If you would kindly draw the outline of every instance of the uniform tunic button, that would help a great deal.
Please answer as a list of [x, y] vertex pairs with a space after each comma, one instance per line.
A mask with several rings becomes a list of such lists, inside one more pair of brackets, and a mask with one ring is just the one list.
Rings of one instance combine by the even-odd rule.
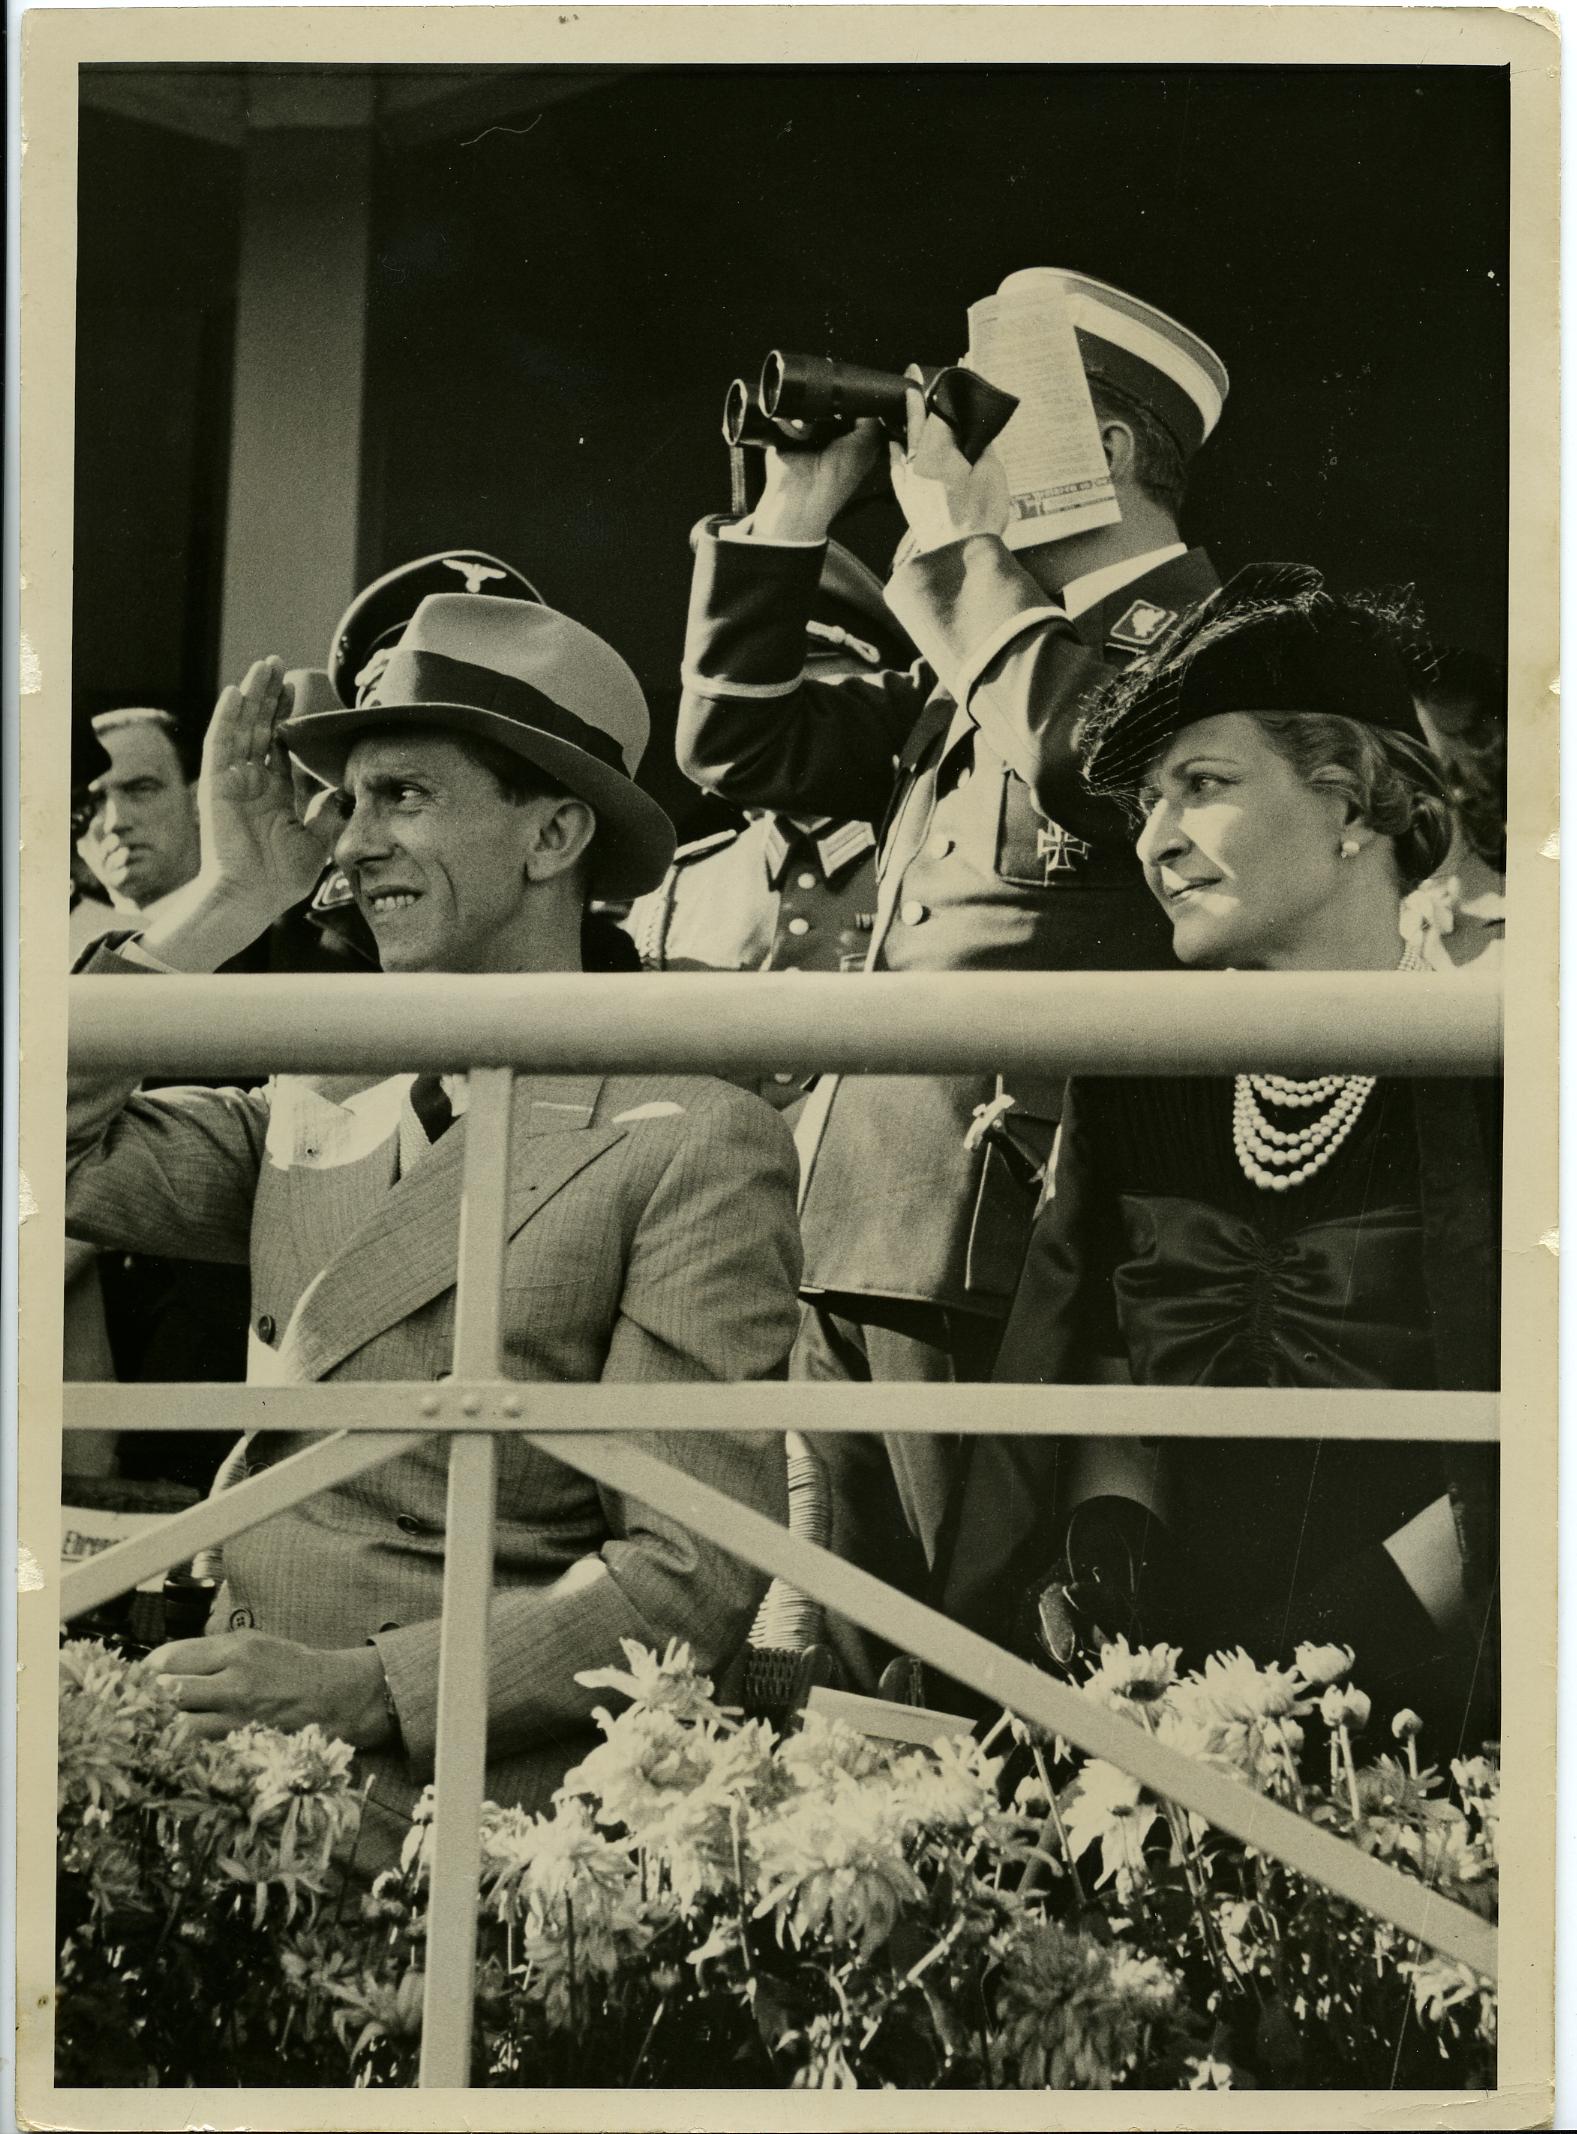
[[788, 924], [788, 932], [797, 937], [802, 937], [810, 931], [810, 922], [802, 917], [794, 917]]
[[972, 766], [965, 765], [959, 772], [956, 782], [955, 790], [963, 790], [970, 782], [972, 775]]
[[939, 834], [931, 840], [928, 850], [928, 856], [938, 860], [946, 857], [954, 850], [955, 842], [954, 838], [946, 834]]
[[901, 920], [905, 925], [916, 926], [923, 922], [928, 916], [928, 907], [916, 900], [911, 900], [904, 903], [899, 914]]
[[792, 1084], [795, 1079], [794, 1074], [787, 1072], [773, 1073], [772, 1079], [775, 1084], [786, 1086]]
[[260, 1316], [257, 1322], [257, 1332], [260, 1339], [266, 1343], [272, 1343], [276, 1333], [276, 1323], [273, 1317], [265, 1313]]
[[797, 886], [803, 890], [812, 890], [818, 886], [816, 875], [810, 872], [803, 872], [797, 878]]

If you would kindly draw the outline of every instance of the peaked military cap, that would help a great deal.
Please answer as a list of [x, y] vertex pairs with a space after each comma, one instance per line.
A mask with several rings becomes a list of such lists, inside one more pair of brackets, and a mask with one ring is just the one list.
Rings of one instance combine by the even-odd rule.
[[1062, 296], [1072, 322], [1087, 378], [1106, 382], [1151, 410], [1188, 456], [1208, 438], [1219, 421], [1229, 388], [1227, 369], [1206, 342], [1165, 312], [1107, 283], [1068, 269], [1039, 267], [1016, 271], [999, 284], [1000, 296], [1028, 295], [1038, 287], [1056, 288]]
[[424, 599], [433, 594], [461, 593], [541, 603], [542, 595], [522, 573], [500, 559], [479, 550], [462, 548], [440, 551], [397, 566], [357, 593], [336, 627], [326, 669], [344, 705], [351, 706], [376, 675], [367, 671], [376, 654], [393, 645]]

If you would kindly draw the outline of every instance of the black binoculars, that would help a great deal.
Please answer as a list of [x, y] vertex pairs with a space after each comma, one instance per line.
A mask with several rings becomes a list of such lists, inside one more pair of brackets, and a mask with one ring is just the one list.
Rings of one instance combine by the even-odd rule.
[[819, 450], [834, 437], [850, 431], [859, 417], [875, 417], [891, 439], [908, 443], [908, 395], [918, 388], [928, 412], [937, 413], [955, 433], [962, 454], [973, 464], [1004, 428], [1019, 401], [963, 367], [914, 366], [917, 376], [774, 350], [763, 363], [757, 388], [735, 378], [725, 400], [723, 433], [730, 446], [773, 447], [780, 450]]

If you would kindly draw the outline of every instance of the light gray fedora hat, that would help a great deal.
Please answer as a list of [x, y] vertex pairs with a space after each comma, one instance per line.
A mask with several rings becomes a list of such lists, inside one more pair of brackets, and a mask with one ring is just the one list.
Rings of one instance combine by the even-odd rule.
[[357, 706], [294, 711], [278, 730], [288, 749], [313, 773], [338, 786], [352, 745], [363, 736], [415, 728], [483, 738], [533, 764], [594, 809], [599, 827], [591, 849], [591, 880], [598, 896], [634, 896], [658, 886], [673, 856], [676, 833], [666, 813], [634, 782], [651, 730], [641, 685], [624, 660], [593, 632], [554, 609], [522, 600], [459, 592], [430, 595], [421, 602], [390, 654], [385, 669]]

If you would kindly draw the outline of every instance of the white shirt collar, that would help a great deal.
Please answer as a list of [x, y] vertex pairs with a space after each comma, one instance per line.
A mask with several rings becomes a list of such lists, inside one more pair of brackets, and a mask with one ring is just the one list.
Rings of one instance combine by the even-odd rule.
[[1089, 611], [1130, 583], [1158, 567], [1187, 553], [1186, 543], [1179, 541], [1135, 557], [1127, 558], [1077, 577], [1062, 589], [1058, 602], [1071, 621]]

